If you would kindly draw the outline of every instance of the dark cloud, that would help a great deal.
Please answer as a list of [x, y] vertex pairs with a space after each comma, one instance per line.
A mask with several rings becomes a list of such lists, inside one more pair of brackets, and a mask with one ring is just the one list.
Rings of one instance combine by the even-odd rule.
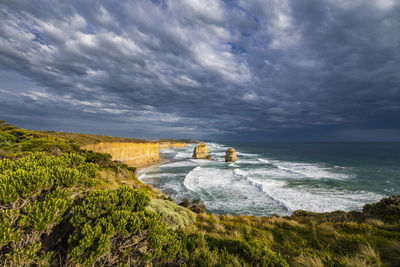
[[358, 1], [336, 0], [308, 0], [200, 1], [192, 0], [170, 1], [51, 1], [0, 1], [0, 116], [23, 127], [97, 133], [150, 138], [165, 137], [184, 137], [240, 140], [245, 139], [270, 140], [399, 140], [400, 124], [400, 51], [400, 3], [394, 0]]

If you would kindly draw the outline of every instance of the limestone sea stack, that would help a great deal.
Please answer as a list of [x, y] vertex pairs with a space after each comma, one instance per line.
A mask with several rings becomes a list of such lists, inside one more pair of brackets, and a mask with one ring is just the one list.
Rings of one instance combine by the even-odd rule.
[[237, 158], [236, 152], [234, 148], [228, 148], [226, 152], [225, 159], [226, 162], [234, 162], [238, 159]]
[[194, 149], [194, 151], [192, 157], [194, 159], [209, 159], [210, 157], [209, 152], [208, 154], [208, 149], [205, 143], [201, 143], [197, 145], [196, 145]]

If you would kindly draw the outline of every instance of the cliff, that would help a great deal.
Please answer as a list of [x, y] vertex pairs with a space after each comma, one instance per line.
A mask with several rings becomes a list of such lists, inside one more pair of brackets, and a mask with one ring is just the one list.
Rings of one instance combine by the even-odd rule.
[[107, 153], [111, 155], [113, 160], [121, 161], [131, 166], [139, 167], [158, 162], [160, 159], [159, 153], [159, 149], [163, 148], [182, 147], [188, 144], [183, 142], [167, 141], [163, 141], [161, 142], [131, 143], [132, 142], [111, 142], [109, 143], [101, 142], [97, 144], [89, 144], [82, 146], [83, 149], [95, 151], [96, 152]]
[[[280, 217], [275, 215], [271, 217], [241, 215], [237, 216], [206, 213], [193, 214], [190, 210], [180, 207], [158, 191], [141, 183], [129, 168], [122, 164], [106, 161], [101, 157], [93, 157], [93, 153], [81, 150], [77, 144], [68, 140], [15, 127], [0, 120], [0, 212], [0, 261], [6, 266], [114, 266], [118, 265], [159, 266], [233, 266], [400, 266], [400, 196], [387, 197], [377, 203], [365, 205], [362, 211], [316, 213], [298, 210], [290, 216]], [[120, 145], [120, 154], [131, 148], [122, 141], [112, 143], [104, 141], [104, 145], [98, 145], [98, 149], [112, 150]], [[162, 140], [144, 143], [157, 147]], [[194, 204], [199, 202], [194, 200], [191, 205], [182, 203], [194, 211]]]
[[159, 142], [160, 149], [170, 148], [177, 147], [183, 147], [187, 145], [188, 145], [188, 143], [176, 141], [163, 141]]
[[139, 143], [114, 142], [110, 143], [89, 144], [82, 147], [83, 149], [95, 151], [96, 152], [107, 153], [111, 155], [113, 160], [121, 161], [129, 165], [134, 166], [141, 166], [153, 163], [159, 161], [159, 149], [160, 147], [158, 143]]

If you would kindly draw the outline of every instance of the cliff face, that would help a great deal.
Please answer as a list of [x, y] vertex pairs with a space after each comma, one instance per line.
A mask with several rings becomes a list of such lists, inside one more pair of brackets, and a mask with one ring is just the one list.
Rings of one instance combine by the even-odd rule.
[[113, 160], [121, 161], [131, 166], [139, 167], [150, 164], [158, 162], [160, 159], [159, 153], [159, 149], [163, 148], [182, 147], [187, 145], [187, 143], [179, 142], [156, 142], [140, 143], [118, 142], [111, 142], [107, 143], [89, 144], [82, 147], [83, 149], [95, 151], [96, 152], [107, 153], [111, 155]]
[[161, 141], [163, 142], [159, 142], [160, 148], [161, 149], [168, 148], [179, 147], [183, 147], [189, 144], [187, 143], [180, 142], [168, 141]]
[[121, 161], [129, 165], [134, 166], [141, 166], [157, 162], [160, 158], [159, 155], [159, 151], [160, 145], [157, 143], [121, 143], [114, 142], [110, 143], [104, 143], [92, 144], [86, 145], [81, 148], [91, 150], [96, 152], [107, 153], [111, 155], [113, 160]]

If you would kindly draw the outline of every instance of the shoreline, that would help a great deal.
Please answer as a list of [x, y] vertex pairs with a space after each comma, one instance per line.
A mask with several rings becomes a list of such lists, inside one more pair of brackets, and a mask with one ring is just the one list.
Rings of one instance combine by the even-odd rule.
[[[161, 165], [167, 163], [175, 161], [173, 160], [175, 159], [162, 157], [162, 151], [160, 150], [167, 149], [172, 149], [180, 147], [181, 146], [177, 146], [175, 147], [171, 147], [161, 148], [159, 151], [159, 160], [154, 162], [150, 162], [145, 164], [142, 164], [134, 166], [132, 167], [136, 167], [136, 170], [135, 175], [138, 177], [146, 172], [147, 172]], [[186, 143], [186, 145], [184, 146], [186, 146], [192, 143]]]
[[149, 171], [154, 169], [162, 164], [164, 164], [172, 161], [173, 160], [162, 158], [160, 156], [160, 158], [158, 161], [149, 163], [148, 164], [138, 165], [140, 166], [135, 166], [136, 168], [135, 174], [139, 180], [139, 177]]

